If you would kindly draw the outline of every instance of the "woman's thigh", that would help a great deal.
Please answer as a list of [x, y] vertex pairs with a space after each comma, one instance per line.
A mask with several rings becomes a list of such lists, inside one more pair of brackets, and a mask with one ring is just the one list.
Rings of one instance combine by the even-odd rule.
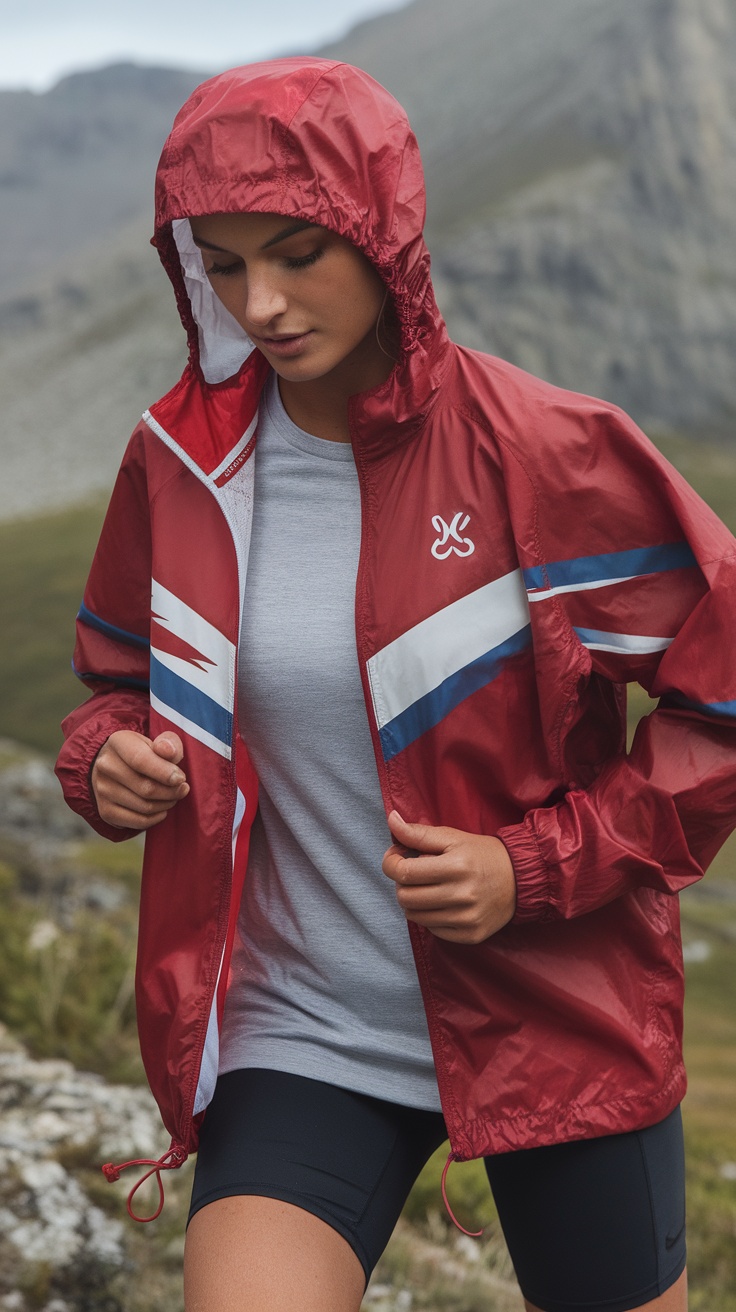
[[308, 1211], [271, 1197], [241, 1196], [224, 1197], [203, 1207], [192, 1219], [187, 1232], [184, 1269], [185, 1312], [300, 1312], [359, 1312], [365, 1287], [364, 1271], [353, 1249], [337, 1231]]
[[528, 1304], [541, 1312], [624, 1312], [647, 1306], [675, 1287], [685, 1268], [685, 1217], [684, 1156], [680, 1108], [658, 1124], [640, 1131], [500, 1155], [486, 1159], [486, 1168], [517, 1277]]
[[367, 1280], [389, 1238], [417, 1174], [447, 1134], [440, 1114], [403, 1107], [304, 1077], [261, 1069], [234, 1071], [221, 1077], [203, 1124], [192, 1198], [185, 1267], [188, 1312], [262, 1312], [264, 1305], [276, 1312], [333, 1312], [350, 1312], [359, 1305]]

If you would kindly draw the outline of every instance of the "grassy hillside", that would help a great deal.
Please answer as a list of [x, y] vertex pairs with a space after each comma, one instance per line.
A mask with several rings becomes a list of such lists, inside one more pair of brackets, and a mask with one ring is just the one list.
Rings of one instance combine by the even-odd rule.
[[104, 513], [103, 502], [43, 517], [0, 524], [0, 611], [2, 615], [3, 641], [0, 645], [0, 734], [55, 755], [61, 740], [59, 721], [73, 706], [85, 698], [85, 690], [71, 672], [75, 618]]

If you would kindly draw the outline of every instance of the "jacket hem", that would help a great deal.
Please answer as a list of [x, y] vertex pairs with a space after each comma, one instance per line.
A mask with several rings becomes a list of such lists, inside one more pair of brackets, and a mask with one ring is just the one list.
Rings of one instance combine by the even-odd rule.
[[470, 1151], [458, 1160], [469, 1160], [534, 1147], [541, 1147], [639, 1130], [658, 1123], [673, 1111], [681, 1102], [686, 1092], [687, 1080], [684, 1066], [680, 1061], [665, 1086], [652, 1099], [644, 1099], [634, 1094], [604, 1102], [587, 1104], [567, 1104], [564, 1123], [554, 1108], [545, 1116], [531, 1112], [494, 1120], [492, 1126], [480, 1118], [467, 1122], [465, 1128]]

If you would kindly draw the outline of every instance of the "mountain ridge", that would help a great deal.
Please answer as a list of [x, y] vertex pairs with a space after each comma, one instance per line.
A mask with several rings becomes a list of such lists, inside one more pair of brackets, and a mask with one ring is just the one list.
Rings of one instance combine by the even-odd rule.
[[[424, 41], [437, 41], [443, 22], [443, 0], [419, 0], [392, 16], [391, 40], [380, 40], [377, 26], [357, 40], [330, 47], [327, 53], [356, 59], [406, 103], [424, 153], [428, 181], [430, 237], [443, 307], [457, 339], [501, 355], [555, 382], [616, 401], [648, 427], [668, 426], [731, 435], [736, 404], [733, 362], [736, 345], [736, 259], [732, 218], [736, 211], [736, 5], [730, 0], [559, 0], [553, 9], [541, 0], [464, 0], [462, 34], [448, 47], [438, 74], [401, 96], [401, 51], [406, 47], [412, 11], [424, 14]], [[444, 165], [453, 135], [440, 121], [447, 103], [464, 118], [463, 140], [451, 174]], [[470, 180], [470, 204], [460, 205], [462, 170]]]
[[[414, 0], [413, 4], [365, 22], [320, 53], [362, 65], [405, 103], [422, 148], [428, 181], [428, 232], [439, 302], [456, 340], [503, 356], [550, 381], [614, 401], [651, 429], [675, 429], [732, 439], [736, 399], [736, 246], [736, 0], [545, 0], [459, 0], [450, 14], [444, 0]], [[9, 476], [0, 495], [0, 517], [26, 512], [110, 485], [126, 436], [144, 407], [175, 383], [186, 347], [168, 284], [149, 246], [154, 165], [175, 111], [203, 74], [120, 65], [70, 76], [47, 94], [0, 92], [0, 198], [10, 239], [0, 250], [0, 388], [5, 398], [0, 447]]]

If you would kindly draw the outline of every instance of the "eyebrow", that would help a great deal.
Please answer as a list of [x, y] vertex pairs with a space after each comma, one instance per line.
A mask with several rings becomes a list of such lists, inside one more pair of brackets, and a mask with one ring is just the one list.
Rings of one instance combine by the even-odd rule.
[[[304, 220], [300, 220], [283, 229], [267, 241], [260, 249], [264, 250], [307, 228], [321, 226]], [[234, 254], [234, 252], [216, 245], [192, 234], [193, 241], [198, 246], [223, 254]]]
[[320, 226], [316, 224], [305, 220], [300, 220], [290, 225], [278, 233], [264, 244], [261, 249], [265, 249], [272, 246], [296, 233], [308, 228]]

